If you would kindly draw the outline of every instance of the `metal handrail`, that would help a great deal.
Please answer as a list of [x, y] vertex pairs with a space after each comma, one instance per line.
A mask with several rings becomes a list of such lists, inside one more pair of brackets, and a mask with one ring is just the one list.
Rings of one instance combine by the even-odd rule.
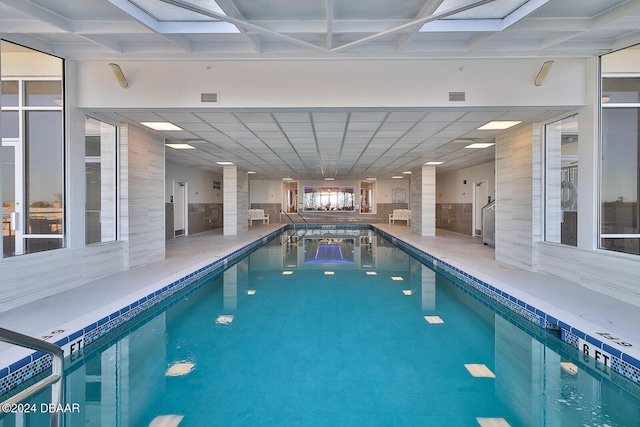
[[[287, 243], [292, 239], [294, 235], [297, 235], [296, 228], [296, 224], [297, 224], [288, 214], [288, 213], [281, 209], [280, 212], [285, 214], [293, 224], [293, 234], [290, 235], [287, 239], [286, 243]], [[308, 223], [304, 217], [298, 212], [295, 213], [304, 221], [305, 225], [304, 236], [308, 231]]]
[[[64, 354], [61, 348], [54, 344], [9, 330], [0, 327], [0, 340], [9, 343], [23, 347], [47, 353], [52, 356], [52, 372], [50, 375], [2, 402], [0, 406], [11, 405], [17, 404], [25, 400], [51, 385], [52, 391], [52, 403], [57, 408], [62, 403], [63, 388], [64, 364]], [[61, 425], [61, 411], [53, 410], [50, 416], [50, 427], [58, 427]]]

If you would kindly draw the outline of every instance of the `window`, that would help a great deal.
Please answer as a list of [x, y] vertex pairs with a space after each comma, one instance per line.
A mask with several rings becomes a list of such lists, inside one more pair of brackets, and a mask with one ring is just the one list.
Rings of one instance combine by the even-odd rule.
[[85, 240], [87, 244], [108, 242], [116, 240], [117, 196], [116, 182], [117, 174], [116, 164], [117, 152], [117, 127], [86, 116], [85, 125], [85, 164], [86, 172], [85, 231]]
[[2, 178], [3, 256], [7, 257], [65, 247], [64, 220], [64, 141], [63, 90], [62, 79], [64, 62], [60, 59], [1, 40], [0, 45], [1, 84], [0, 89], [2, 140], [0, 156], [2, 160]]
[[574, 115], [545, 125], [546, 204], [545, 209], [545, 240], [549, 242], [558, 243], [577, 247], [578, 158], [578, 116]]
[[638, 221], [640, 208], [638, 204], [640, 188], [639, 181], [640, 145], [640, 52], [637, 48], [624, 50], [602, 57], [601, 152], [600, 177], [600, 248], [632, 254], [640, 254], [640, 229]]
[[355, 187], [339, 187], [304, 187], [303, 200], [304, 211], [354, 211]]

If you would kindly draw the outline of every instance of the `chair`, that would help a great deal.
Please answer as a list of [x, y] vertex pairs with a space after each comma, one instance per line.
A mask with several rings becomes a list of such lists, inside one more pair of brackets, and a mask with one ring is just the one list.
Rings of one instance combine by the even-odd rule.
[[406, 221], [408, 227], [409, 224], [410, 226], [411, 215], [411, 211], [408, 209], [395, 209], [392, 214], [389, 215], [389, 225], [394, 224], [398, 220], [402, 221]]
[[253, 225], [253, 221], [258, 220], [262, 221], [263, 224], [269, 224], [269, 215], [264, 213], [264, 209], [249, 209], [248, 211], [248, 215], [249, 225]]

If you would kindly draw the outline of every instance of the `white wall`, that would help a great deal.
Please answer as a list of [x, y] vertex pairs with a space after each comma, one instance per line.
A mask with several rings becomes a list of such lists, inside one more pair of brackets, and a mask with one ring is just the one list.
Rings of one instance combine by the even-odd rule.
[[283, 189], [281, 180], [273, 180], [251, 179], [249, 182], [249, 203], [258, 203], [262, 204], [273, 203], [271, 204], [283, 203]]
[[223, 178], [221, 174], [191, 167], [189, 167], [170, 162], [166, 162], [165, 179], [165, 203], [169, 202], [173, 193], [173, 181], [188, 182], [188, 193], [187, 197], [188, 203], [222, 203], [223, 198], [222, 189], [213, 189], [213, 181], [218, 181], [222, 185]]
[[[459, 170], [437, 174], [436, 179], [436, 203], [473, 203], [473, 183], [476, 181], [488, 181], [489, 194], [492, 200], [495, 200], [495, 161], [486, 163]], [[466, 179], [466, 184], [463, 183]]]
[[[83, 89], [78, 98], [79, 105], [84, 108], [113, 110], [135, 108], [236, 108], [305, 107], [310, 108], [361, 107], [483, 107], [512, 105], [527, 106], [578, 106], [584, 104], [585, 59], [557, 59], [543, 86], [534, 86], [533, 81], [544, 60], [534, 59], [492, 59], [446, 60], [360, 60], [320, 61], [265, 60], [255, 61], [216, 61], [212, 67], [210, 61], [118, 61], [131, 85], [126, 91], [119, 89], [106, 60], [87, 60], [78, 62], [80, 84]], [[219, 104], [204, 104], [199, 101], [201, 93], [219, 92]], [[463, 102], [450, 102], [448, 96], [449, 91], [465, 91], [467, 100]], [[497, 71], [501, 78], [495, 78]]]
[[377, 198], [376, 203], [393, 203], [393, 189], [397, 188], [401, 188], [405, 190], [406, 194], [406, 204], [410, 203], [410, 178], [399, 179], [376, 180], [376, 190]]

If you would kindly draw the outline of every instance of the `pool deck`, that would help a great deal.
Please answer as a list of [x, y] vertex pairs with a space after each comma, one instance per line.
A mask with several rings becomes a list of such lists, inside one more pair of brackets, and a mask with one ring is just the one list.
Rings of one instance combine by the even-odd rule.
[[[527, 271], [495, 261], [493, 249], [482, 244], [480, 239], [440, 230], [435, 237], [425, 237], [412, 233], [408, 227], [401, 225], [373, 224], [378, 228], [520, 299], [589, 334], [606, 332], [634, 346], [623, 350], [640, 360], [640, 307], [619, 300], [556, 277]], [[124, 271], [89, 283], [77, 288], [0, 313], [0, 326], [36, 337], [46, 335], [53, 329], [77, 330], [158, 289], [158, 284], [168, 277], [179, 277], [190, 273], [205, 262], [211, 262], [239, 249], [282, 226], [281, 225], [255, 225], [245, 233], [235, 236], [223, 236], [221, 229], [167, 241], [165, 260], [129, 271]], [[31, 352], [0, 343], [0, 369]]]

